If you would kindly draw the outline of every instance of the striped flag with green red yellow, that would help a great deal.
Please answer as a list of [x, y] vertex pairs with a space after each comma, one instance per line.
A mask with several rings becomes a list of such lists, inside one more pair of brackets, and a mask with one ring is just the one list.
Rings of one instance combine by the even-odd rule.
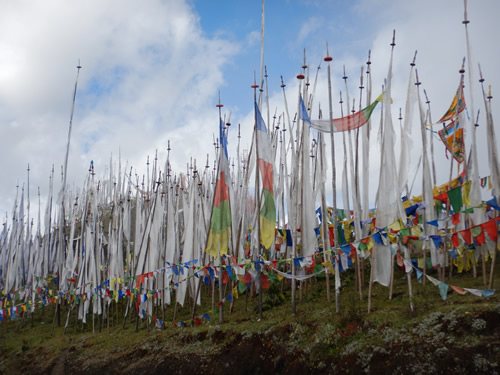
[[231, 225], [231, 217], [229, 197], [229, 187], [230, 183], [229, 166], [227, 151], [227, 141], [222, 120], [220, 120], [220, 137], [221, 151], [219, 157], [219, 167], [214, 197], [210, 227], [207, 243], [206, 252], [213, 257], [220, 255], [224, 255], [228, 253], [228, 248]]
[[269, 249], [273, 244], [275, 237], [276, 215], [276, 211], [273, 193], [273, 164], [272, 149], [266, 126], [256, 102], [255, 107], [257, 142], [257, 159], [262, 185], [262, 195], [260, 211], [260, 217], [261, 243], [265, 249]]

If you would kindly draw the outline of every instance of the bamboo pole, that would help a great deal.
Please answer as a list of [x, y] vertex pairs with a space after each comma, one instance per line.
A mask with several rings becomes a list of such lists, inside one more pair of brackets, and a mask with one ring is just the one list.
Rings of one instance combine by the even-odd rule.
[[222, 258], [219, 250], [219, 275], [218, 279], [219, 289], [219, 305], [220, 303], [219, 310], [219, 322], [222, 323], [224, 322], [224, 313], [223, 292], [223, 275]]
[[[257, 162], [255, 177], [255, 193], [257, 216], [257, 243], [255, 248], [254, 246], [253, 261], [256, 262], [260, 256], [261, 242], [260, 208], [261, 207], [260, 190], [260, 172], [259, 167]], [[258, 270], [257, 274], [258, 282], [254, 283], [256, 292], [258, 292], [258, 303], [259, 319], [262, 319], [262, 297], [261, 274], [261, 268], [257, 266]], [[257, 112], [255, 108], [254, 113], [254, 136], [256, 147], [256, 159], [258, 160], [259, 155], [257, 154], [259, 153], [257, 129]], [[255, 82], [252, 86], [254, 93], [254, 103], [256, 103], [256, 90], [259, 86]], [[259, 289], [256, 287], [259, 286]], [[264, 15], [264, 8], [263, 13]]]
[[[337, 243], [337, 235], [338, 237], [337, 227], [338, 223], [337, 222], [338, 215], [337, 210], [336, 187], [336, 175], [335, 152], [334, 134], [333, 115], [332, 93], [331, 74], [331, 65], [332, 57], [329, 56], [328, 47], [328, 43], [326, 46], [327, 50], [324, 60], [327, 64], [328, 86], [329, 110], [329, 118], [331, 125], [330, 139], [331, 153], [332, 175], [332, 191], [333, 213], [333, 249]], [[335, 307], [337, 314], [340, 309], [340, 303], [339, 298], [340, 290], [336, 285], [335, 290]]]
[[413, 295], [413, 291], [411, 278], [411, 274], [410, 272], [406, 272], [407, 276], [408, 288], [409, 295], [409, 299], [410, 311], [413, 312], [414, 312]]
[[[356, 177], [354, 171], [354, 161], [352, 141], [352, 131], [348, 130], [348, 138], [349, 146], [347, 149], [345, 134], [343, 131], [344, 159], [344, 170], [347, 170], [347, 155], [349, 155], [351, 170], [351, 182], [353, 185], [352, 200], [353, 198], [353, 217], [356, 216], [356, 212], [358, 212], [356, 184]], [[355, 277], [357, 290], [359, 291], [360, 300], [363, 299], [359, 257], [358, 251], [356, 254]], [[347, 116], [349, 116], [349, 109], [350, 101], [347, 81], [348, 77], [345, 70], [345, 64], [343, 70], [343, 77], [346, 93], [346, 102]], [[348, 216], [350, 219], [349, 195], [347, 191], [347, 207], [343, 208], [348, 211]], [[340, 97], [341, 111], [341, 115], [344, 117], [342, 105], [343, 104], [342, 97]], [[353, 106], [352, 113], [354, 113], [354, 99], [353, 102]], [[357, 228], [357, 233], [359, 232], [359, 228]]]
[[374, 266], [376, 258], [375, 255], [375, 245], [372, 249], [371, 260], [370, 278], [369, 282], [368, 299], [367, 313], [370, 313], [371, 311], [372, 288], [374, 275]]
[[482, 268], [483, 284], [486, 288], [488, 285], [487, 277], [486, 262], [486, 249], [485, 244], [482, 244], [480, 247]]
[[389, 300], [392, 300], [393, 293], [394, 279], [394, 263], [395, 255], [392, 255], [391, 258], [391, 275], [389, 287]]
[[495, 247], [494, 252], [492, 258], [490, 269], [489, 281], [488, 286], [489, 289], [493, 289], [494, 277], [495, 266], [496, 262], [496, 258], [498, 250], [498, 237], [497, 240], [495, 243]]

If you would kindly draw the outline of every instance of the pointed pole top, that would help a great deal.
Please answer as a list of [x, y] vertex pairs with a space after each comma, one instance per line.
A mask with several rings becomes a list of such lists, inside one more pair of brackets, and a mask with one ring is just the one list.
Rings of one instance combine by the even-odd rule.
[[461, 22], [465, 25], [467, 25], [470, 21], [466, 18], [468, 18], [467, 15], [467, 0], [464, 0], [464, 20]]
[[363, 66], [361, 66], [360, 82], [360, 84], [359, 89], [362, 90], [364, 89], [363, 82]]
[[478, 63], [479, 74], [480, 76], [479, 82], [482, 83], [484, 82], [484, 79], [482, 75], [481, 65]]
[[461, 68], [459, 71], [459, 73], [464, 74], [465, 72], [465, 67], [464, 69], [465, 63], [466, 58], [464, 56]]
[[415, 66], [415, 63], [417, 55], [417, 50], [415, 50], [415, 53], [411, 64], [410, 64], [411, 66]]
[[255, 92], [255, 89], [259, 88], [259, 85], [256, 84], [256, 80], [255, 71], [254, 72], [254, 84], [250, 87], [254, 89]]
[[326, 57], [324, 59], [325, 62], [331, 62], [333, 60], [332, 57], [329, 56], [328, 43], [327, 41], [326, 46]]
[[417, 86], [421, 85], [421, 81], [420, 83], [418, 75], [418, 71], [419, 70], [415, 69], [416, 80], [415, 85]]
[[219, 91], [219, 100], [217, 106], [216, 104], [217, 109], [218, 107], [219, 109], [223, 107], [223, 104], [221, 104], [220, 93], [220, 89]]
[[392, 46], [393, 49], [396, 44], [395, 41], [395, 36], [396, 32], [394, 28], [393, 32], [393, 36], [392, 41], [390, 45]]
[[424, 90], [424, 94], [426, 99], [426, 104], [430, 104], [430, 100], [428, 98], [426, 90], [424, 88], [423, 92]]

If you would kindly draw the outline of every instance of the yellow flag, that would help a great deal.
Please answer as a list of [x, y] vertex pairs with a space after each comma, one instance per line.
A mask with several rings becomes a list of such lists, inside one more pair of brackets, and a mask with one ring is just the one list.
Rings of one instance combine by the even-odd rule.
[[393, 230], [394, 231], [399, 231], [401, 228], [399, 221], [400, 220], [396, 220], [396, 221], [389, 225], [389, 228]]
[[419, 236], [419, 238], [422, 234], [422, 230], [419, 226], [415, 226], [411, 228], [411, 234], [414, 236]]
[[406, 209], [410, 207], [411, 205], [412, 207], [412, 202], [409, 200], [407, 200], [403, 202], [403, 208]]
[[387, 233], [387, 235], [391, 243], [393, 244], [397, 242], [397, 237], [396, 235], [391, 233]]
[[462, 196], [463, 204], [466, 206], [470, 206], [471, 204], [469, 194], [470, 196], [471, 184], [472, 181], [468, 181], [462, 185]]

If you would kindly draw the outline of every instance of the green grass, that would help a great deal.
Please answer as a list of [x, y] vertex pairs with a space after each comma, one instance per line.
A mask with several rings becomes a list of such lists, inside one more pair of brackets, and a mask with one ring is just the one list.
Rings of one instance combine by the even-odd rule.
[[[210, 289], [202, 291], [202, 305], [197, 307], [197, 317], [209, 311], [211, 319], [198, 326], [170, 327], [162, 330], [155, 328], [153, 322], [148, 326], [145, 320], [140, 321], [136, 333], [135, 316], [128, 317], [124, 328], [122, 327], [125, 300], [118, 303], [119, 317], [110, 323], [109, 331], [105, 320], [99, 334], [96, 316], [94, 330], [92, 326], [92, 314], [87, 316], [87, 324], [82, 328], [81, 322], [75, 323], [74, 312], [66, 335], [63, 328], [69, 307], [63, 305], [61, 315], [61, 327], [53, 326], [54, 305], [50, 305], [36, 311], [33, 316], [33, 327], [29, 316], [0, 323], [0, 373], [4, 372], [19, 361], [31, 358], [42, 358], [51, 364], [64, 352], [71, 352], [74, 359], [83, 361], [87, 358], [100, 358], [105, 351], [108, 361], [119, 360], [124, 352], [135, 350], [150, 353], [160, 347], [164, 351], [178, 355], [196, 355], [205, 356], [218, 351], [237, 337], [250, 338], [256, 335], [265, 335], [273, 341], [279, 342], [291, 351], [300, 351], [321, 362], [322, 357], [345, 355], [365, 347], [377, 347], [380, 352], [389, 344], [399, 343], [405, 332], [410, 332], [420, 324], [431, 324], [425, 320], [433, 313], [441, 313], [444, 317], [473, 318], [480, 311], [500, 311], [500, 297], [496, 294], [487, 298], [467, 294], [463, 296], [449, 291], [446, 301], [442, 300], [438, 288], [428, 281], [424, 285], [417, 282], [413, 273], [412, 278], [414, 312], [410, 311], [406, 274], [395, 268], [393, 298], [389, 301], [389, 289], [375, 283], [372, 292], [372, 313], [367, 313], [368, 284], [364, 284], [362, 301], [354, 285], [354, 274], [351, 269], [342, 274], [343, 286], [339, 297], [340, 309], [338, 314], [335, 310], [334, 277], [330, 277], [331, 289], [331, 302], [327, 302], [325, 277], [320, 277], [302, 285], [302, 302], [298, 289], [296, 315], [291, 314], [290, 288], [286, 282], [283, 290], [278, 282], [263, 293], [263, 318], [259, 320], [258, 307], [258, 296], [249, 296], [246, 309], [246, 295], [242, 294], [235, 301], [233, 311], [229, 313], [229, 302], [224, 305], [224, 323], [219, 323], [219, 316], [212, 313]], [[445, 279], [446, 283], [469, 288], [485, 289], [480, 273], [475, 279], [470, 272]], [[178, 306], [176, 321], [191, 321], [191, 305], [188, 297], [184, 307]], [[168, 306], [165, 312], [165, 322], [172, 322], [174, 306]], [[500, 265], [496, 266], [495, 286], [500, 284]], [[115, 314], [116, 303], [112, 302], [112, 313]], [[478, 343], [476, 338], [469, 338], [470, 343]]]

